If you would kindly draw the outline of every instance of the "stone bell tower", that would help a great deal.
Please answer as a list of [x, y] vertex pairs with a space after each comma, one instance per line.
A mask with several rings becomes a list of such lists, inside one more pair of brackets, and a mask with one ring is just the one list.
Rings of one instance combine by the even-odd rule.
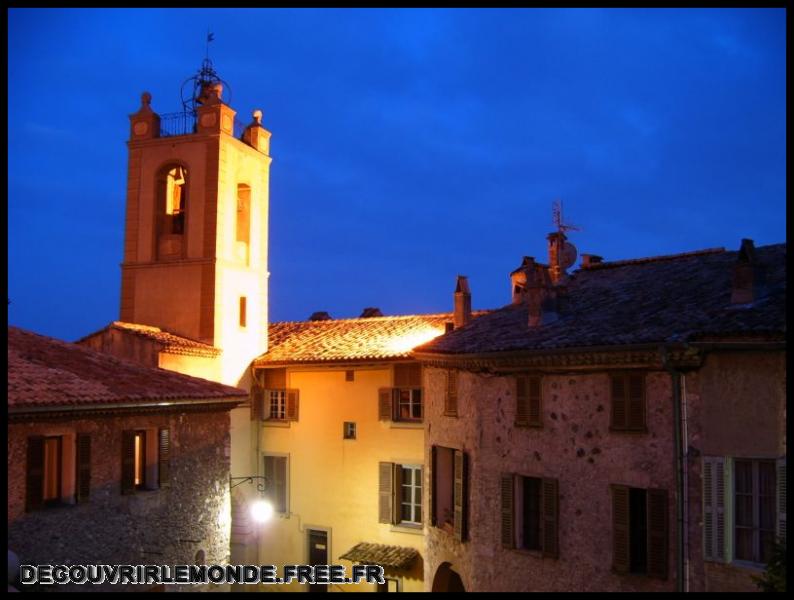
[[131, 115], [125, 236], [121, 294], [121, 321], [159, 327], [165, 331], [212, 345], [221, 350], [218, 373], [206, 377], [239, 386], [252, 359], [266, 351], [268, 323], [268, 274], [269, 141], [271, 134], [261, 126], [262, 111], [254, 111], [251, 124], [238, 128], [234, 110], [222, 100], [223, 85], [207, 59], [195, 78], [194, 92], [181, 113], [160, 116], [151, 108], [151, 94], [143, 93], [140, 110]]

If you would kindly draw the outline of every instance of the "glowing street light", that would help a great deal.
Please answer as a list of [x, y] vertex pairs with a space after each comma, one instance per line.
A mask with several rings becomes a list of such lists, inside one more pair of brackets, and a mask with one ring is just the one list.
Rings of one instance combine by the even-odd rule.
[[272, 504], [266, 500], [258, 499], [251, 504], [250, 513], [255, 522], [260, 523], [264, 523], [270, 520], [274, 511]]

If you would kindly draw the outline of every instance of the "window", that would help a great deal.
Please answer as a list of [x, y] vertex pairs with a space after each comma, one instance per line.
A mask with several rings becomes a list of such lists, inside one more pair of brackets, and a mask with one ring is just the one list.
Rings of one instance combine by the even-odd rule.
[[345, 375], [345, 381], [350, 382], [354, 381], [355, 377], [355, 371], [353, 370], [346, 370]]
[[394, 388], [380, 388], [379, 393], [378, 408], [380, 420], [388, 420], [410, 422], [422, 422], [423, 418], [422, 383], [422, 375], [421, 366], [417, 363], [396, 364], [393, 369], [394, 379]]
[[786, 542], [786, 459], [782, 458], [776, 461], [723, 457], [704, 457], [702, 474], [703, 480], [703, 546], [705, 559], [718, 562], [744, 561], [759, 564], [768, 562], [773, 542], [776, 538], [782, 543]]
[[356, 422], [344, 422], [343, 427], [343, 439], [356, 439]]
[[379, 467], [379, 522], [414, 527], [420, 526], [422, 522], [422, 467], [418, 465], [409, 465], [387, 462], [380, 462]]
[[83, 434], [76, 436], [72, 433], [63, 435], [31, 436], [27, 441], [25, 510], [30, 511], [77, 502], [87, 501], [90, 489], [90, 436]]
[[168, 487], [170, 483], [170, 430], [166, 428], [151, 428], [143, 430], [122, 430], [122, 457], [121, 480], [122, 494], [133, 494], [141, 490], [154, 490], [164, 487]]
[[464, 541], [467, 536], [468, 482], [468, 455], [462, 451], [438, 446], [431, 446], [431, 480], [433, 484], [431, 500], [429, 504], [431, 508], [431, 524], [452, 534], [459, 541]]
[[444, 414], [450, 416], [457, 416], [457, 402], [458, 394], [457, 390], [458, 384], [458, 374], [456, 370], [450, 369], [446, 371], [446, 389], [444, 410]]
[[646, 413], [645, 378], [643, 374], [618, 374], [611, 376], [611, 429], [615, 431], [646, 431]]
[[252, 390], [254, 397], [255, 412], [259, 414], [263, 421], [280, 422], [298, 421], [299, 403], [299, 390], [287, 388], [287, 377], [285, 368], [263, 370], [264, 389], [255, 386]]
[[247, 306], [247, 298], [242, 295], [239, 299], [239, 325], [241, 328], [245, 328], [247, 319], [246, 310]]
[[745, 460], [736, 459], [734, 463], [734, 474], [735, 558], [756, 563], [767, 563], [771, 557], [775, 538], [776, 514], [776, 486], [775, 463], [771, 461]]
[[180, 235], [184, 233], [185, 217], [187, 205], [187, 169], [178, 165], [166, 168], [160, 182], [161, 205], [160, 234]]
[[398, 579], [384, 577], [384, 584], [377, 583], [377, 592], [381, 592], [385, 593], [392, 592], [400, 592], [400, 583]]
[[249, 251], [250, 241], [251, 217], [251, 189], [248, 185], [242, 184], [237, 185], [237, 200], [235, 230], [235, 246], [234, 250], [236, 259], [244, 264], [248, 265], [250, 255]]
[[275, 512], [282, 513], [287, 513], [287, 496], [288, 484], [287, 480], [288, 468], [288, 457], [284, 456], [268, 455], [263, 456], [264, 465], [265, 489], [264, 494], [265, 498], [272, 504]]
[[268, 399], [269, 405], [269, 418], [275, 420], [286, 420], [286, 390], [269, 390], [269, 395]]
[[540, 551], [545, 556], [557, 558], [559, 554], [558, 541], [559, 520], [558, 511], [558, 481], [553, 479], [519, 476], [511, 474], [503, 474], [501, 484], [501, 505], [502, 509], [501, 526], [502, 543], [504, 547]]
[[668, 563], [668, 507], [666, 490], [633, 488], [614, 484], [611, 488], [612, 496], [613, 543], [613, 570], [619, 573], [630, 573], [643, 574], [663, 579], [667, 579]]
[[541, 398], [541, 378], [538, 376], [518, 376], [516, 379], [516, 410], [515, 425], [519, 427], [542, 427]]

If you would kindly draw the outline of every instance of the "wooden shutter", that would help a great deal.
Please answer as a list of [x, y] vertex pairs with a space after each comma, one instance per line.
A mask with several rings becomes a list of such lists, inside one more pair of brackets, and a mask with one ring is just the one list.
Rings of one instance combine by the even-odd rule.
[[514, 502], [514, 476], [511, 474], [502, 474], [501, 479], [501, 536], [502, 546], [506, 548], [515, 548]]
[[558, 529], [559, 529], [558, 507], [559, 503], [558, 488], [558, 480], [545, 478], [542, 480], [541, 499], [541, 524], [542, 530], [541, 534], [542, 552], [544, 557], [558, 558], [559, 554]]
[[722, 457], [703, 457], [703, 464], [704, 532], [703, 542], [704, 546], [704, 559], [721, 562], [725, 560], [724, 543], [725, 499], [724, 468], [725, 462]]
[[447, 379], [447, 387], [445, 400], [444, 415], [457, 416], [457, 388], [458, 372], [452, 369], [446, 371]]
[[251, 419], [256, 421], [265, 419], [265, 409], [264, 405], [265, 391], [256, 381], [251, 389]]
[[630, 566], [630, 558], [629, 513], [629, 488], [621, 485], [611, 485], [612, 499], [613, 541], [613, 556], [612, 567], [615, 572], [622, 573], [628, 573]]
[[76, 441], [76, 487], [76, 502], [81, 503], [85, 502], [89, 499], [91, 484], [91, 438], [89, 434], [78, 434]]
[[392, 420], [393, 410], [392, 398], [393, 396], [393, 388], [380, 388], [379, 391], [378, 416], [379, 420]]
[[461, 542], [465, 540], [467, 536], [467, 479], [468, 475], [467, 454], [460, 450], [454, 450], [454, 535], [457, 540]]
[[124, 430], [122, 433], [122, 458], [121, 473], [121, 494], [131, 494], [135, 493], [135, 430]]
[[646, 426], [645, 419], [645, 379], [644, 375], [630, 375], [627, 377], [628, 381], [627, 415], [627, 428], [633, 430], [645, 430]]
[[379, 523], [393, 523], [393, 502], [394, 498], [393, 475], [393, 463], [387, 462], [380, 462], [379, 465]]
[[26, 487], [26, 495], [25, 506], [27, 512], [33, 510], [43, 507], [44, 452], [44, 437], [29, 437], [27, 444]]
[[668, 514], [667, 491], [662, 489], [647, 489], [647, 567], [649, 576], [666, 579], [668, 574]]
[[158, 434], [158, 469], [159, 487], [163, 488], [170, 487], [170, 450], [171, 446], [170, 439], [170, 428], [160, 428]]
[[286, 420], [291, 421], [298, 421], [299, 413], [299, 389], [286, 389]]
[[516, 409], [515, 426], [527, 426], [529, 419], [529, 388], [527, 378], [526, 376], [518, 376], [516, 379]]
[[779, 543], [786, 544], [786, 501], [787, 497], [786, 490], [786, 457], [777, 460], [777, 515], [777, 535]]
[[536, 376], [527, 377], [528, 397], [528, 425], [535, 427], [542, 427], [541, 408], [541, 378]]
[[627, 428], [627, 414], [626, 389], [624, 376], [614, 374], [611, 378], [611, 428], [621, 430]]
[[427, 504], [429, 508], [429, 520], [431, 525], [437, 525], [436, 510], [435, 504], [434, 504], [437, 492], [436, 489], [436, 459], [437, 453], [436, 446], [431, 446], [430, 467], [428, 475], [429, 484], [426, 496], [427, 496]]
[[402, 521], [402, 464], [393, 464], [393, 489], [392, 512], [392, 523], [397, 524]]

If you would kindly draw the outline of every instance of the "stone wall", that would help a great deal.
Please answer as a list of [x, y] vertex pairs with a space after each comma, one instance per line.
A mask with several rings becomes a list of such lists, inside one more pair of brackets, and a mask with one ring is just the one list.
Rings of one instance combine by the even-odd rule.
[[[193, 564], [200, 549], [205, 553], [204, 564], [222, 564], [228, 561], [230, 528], [229, 461], [229, 413], [224, 411], [98, 417], [87, 419], [8, 424], [8, 547], [17, 553], [22, 564]], [[27, 437], [34, 435], [71, 435], [88, 432], [91, 436], [91, 493], [88, 502], [25, 512]], [[171, 436], [171, 469], [170, 486], [155, 490], [140, 490], [131, 495], [121, 495], [121, 442], [122, 430], [169, 427]], [[91, 591], [101, 588], [118, 591], [122, 586], [94, 586]], [[60, 591], [71, 586], [53, 586]]]
[[[469, 541], [461, 544], [436, 527], [427, 527], [427, 556], [425, 578], [429, 590], [437, 568], [445, 561], [460, 575], [467, 591], [499, 590], [554, 591], [656, 591], [675, 589], [675, 479], [673, 465], [671, 381], [667, 372], [649, 372], [646, 383], [648, 433], [610, 432], [610, 385], [607, 373], [544, 375], [542, 382], [544, 428], [515, 428], [515, 386], [513, 378], [461, 372], [458, 387], [458, 418], [442, 416], [446, 373], [437, 369], [427, 369], [427, 397], [426, 459], [429, 463], [430, 447], [436, 445], [462, 449], [469, 453]], [[670, 533], [667, 581], [636, 575], [619, 575], [612, 572], [612, 516], [610, 483], [642, 488], [662, 488], [668, 491]], [[500, 475], [504, 473], [555, 478], [559, 481], [559, 559], [543, 558], [532, 552], [502, 548], [500, 536]]]

